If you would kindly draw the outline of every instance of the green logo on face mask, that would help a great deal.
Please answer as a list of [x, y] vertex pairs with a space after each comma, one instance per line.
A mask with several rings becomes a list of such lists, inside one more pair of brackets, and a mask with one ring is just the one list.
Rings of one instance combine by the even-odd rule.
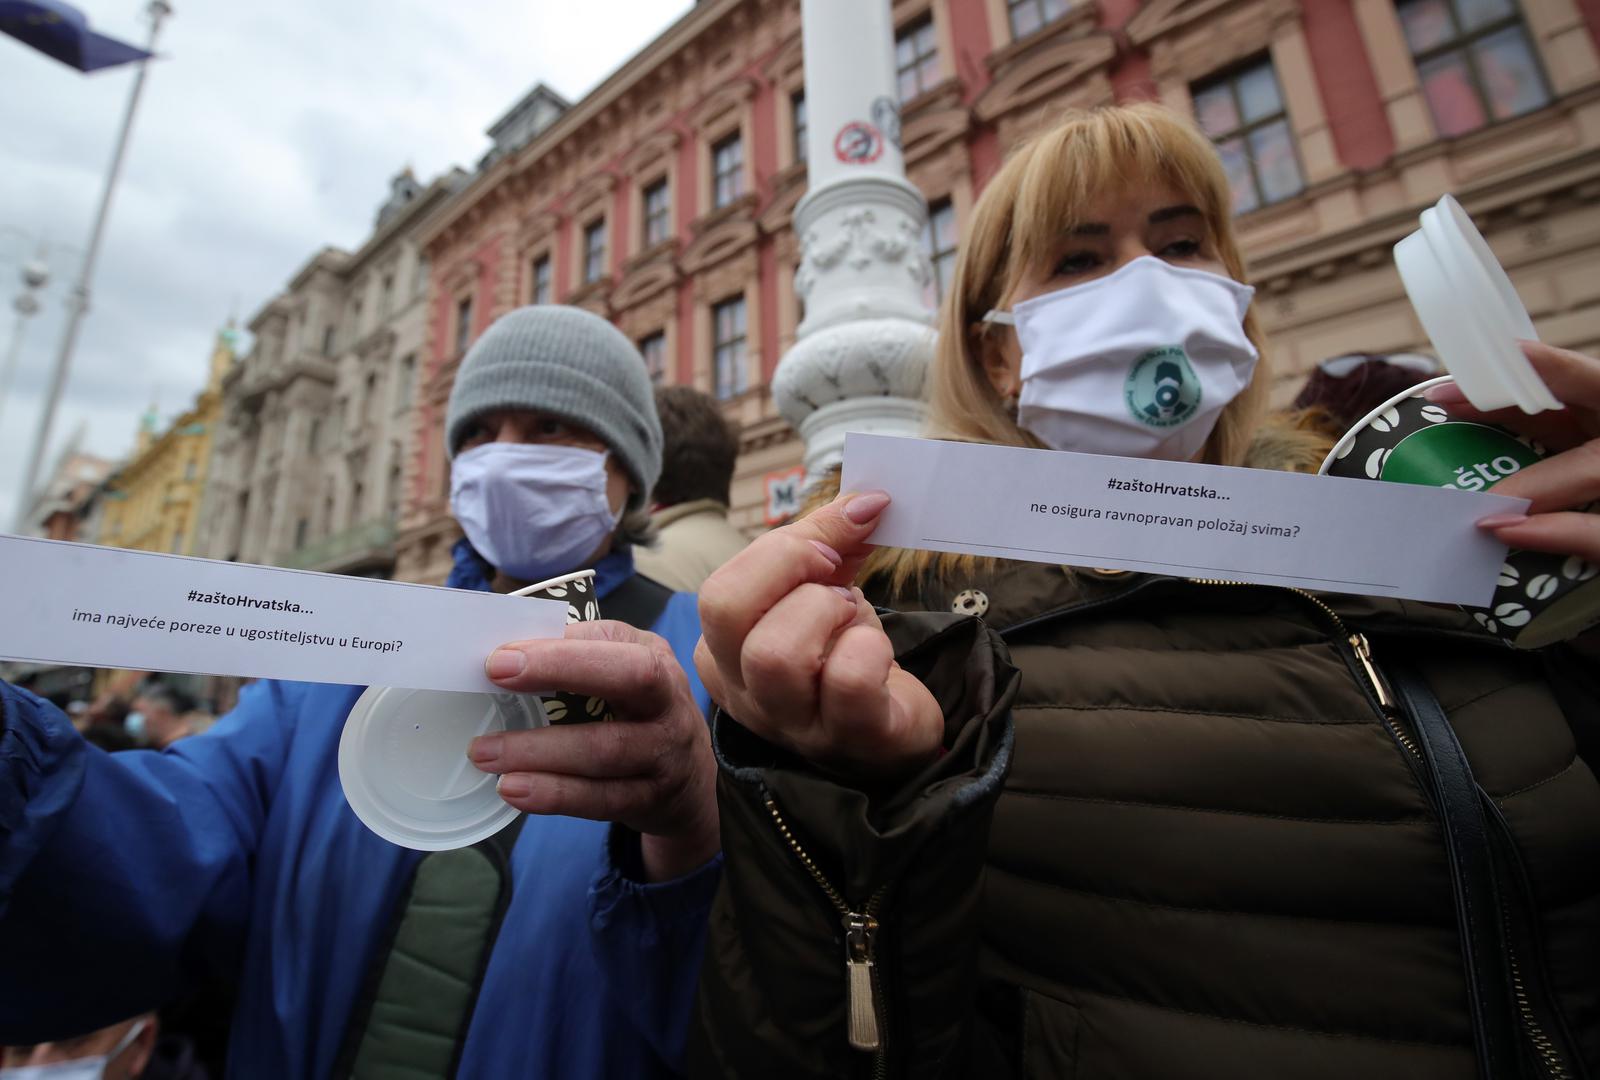
[[1168, 428], [1183, 424], [1194, 416], [1201, 401], [1201, 388], [1184, 350], [1176, 345], [1150, 350], [1139, 357], [1132, 366], [1125, 383], [1125, 399], [1131, 415], [1142, 423], [1155, 428]]
[[1501, 480], [1540, 460], [1540, 456], [1531, 448], [1505, 432], [1489, 426], [1464, 422], [1452, 422], [1421, 429], [1404, 438], [1384, 458], [1379, 478], [1383, 480], [1477, 491], [1487, 490]]

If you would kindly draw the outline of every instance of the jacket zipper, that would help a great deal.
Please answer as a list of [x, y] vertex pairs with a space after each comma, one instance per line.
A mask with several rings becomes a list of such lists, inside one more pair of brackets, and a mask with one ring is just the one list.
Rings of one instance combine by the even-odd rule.
[[[1401, 721], [1401, 715], [1386, 681], [1375, 664], [1370, 643], [1363, 633], [1352, 632], [1333, 608], [1308, 591], [1296, 588], [1285, 588], [1285, 590], [1301, 597], [1313, 605], [1336, 629], [1338, 634], [1350, 647], [1364, 676], [1366, 686], [1377, 706], [1386, 728], [1418, 767], [1424, 767], [1425, 763], [1417, 745]], [[1205, 579], [1190, 579], [1193, 583], [1210, 586], [1237, 586], [1250, 587], [1247, 583]]]
[[1501, 906], [1509, 970], [1515, 999], [1525, 1035], [1534, 1048], [1544, 1075], [1552, 1080], [1569, 1080], [1570, 1075], [1567, 1071], [1557, 1048], [1539, 1023], [1534, 1011], [1527, 987], [1523, 978], [1517, 952], [1512, 942], [1513, 927], [1507, 905], [1502, 901]]
[[[1400, 744], [1420, 766], [1425, 766], [1420, 750], [1400, 722], [1400, 714], [1387, 684], [1374, 662], [1371, 646], [1364, 634], [1350, 632], [1340, 616], [1329, 605], [1305, 590], [1291, 588], [1287, 590], [1303, 597], [1320, 609], [1348, 640], [1377, 700], [1385, 723]], [[1546, 1076], [1554, 1080], [1569, 1080], [1570, 1075], [1566, 1070], [1559, 1051], [1538, 1022], [1523, 978], [1516, 950], [1512, 942], [1512, 924], [1509, 910], [1503, 901], [1500, 905], [1505, 934], [1505, 944], [1513, 991], [1525, 1036], [1534, 1048]], [[1241, 585], [1246, 583], [1194, 579], [1198, 585]]]
[[839, 914], [845, 931], [845, 969], [848, 998], [848, 1037], [852, 1049], [873, 1053], [873, 1077], [877, 1080], [887, 1075], [886, 1033], [887, 1027], [881, 980], [875, 961], [876, 939], [879, 927], [878, 916], [887, 887], [883, 886], [873, 893], [861, 911], [855, 911], [820, 870], [790, 829], [774, 799], [764, 794], [764, 803], [783, 839]]

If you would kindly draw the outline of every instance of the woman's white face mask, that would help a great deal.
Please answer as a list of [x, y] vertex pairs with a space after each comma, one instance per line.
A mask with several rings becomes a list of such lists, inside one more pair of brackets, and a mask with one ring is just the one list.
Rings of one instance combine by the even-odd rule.
[[1018, 424], [1055, 450], [1187, 461], [1200, 453], [1223, 408], [1249, 384], [1259, 355], [1242, 327], [1254, 290], [1227, 277], [1204, 270], [1174, 266], [1154, 256], [1140, 256], [1103, 278], [1022, 301], [1010, 312], [990, 311], [984, 321], [1014, 325], [1022, 351]]

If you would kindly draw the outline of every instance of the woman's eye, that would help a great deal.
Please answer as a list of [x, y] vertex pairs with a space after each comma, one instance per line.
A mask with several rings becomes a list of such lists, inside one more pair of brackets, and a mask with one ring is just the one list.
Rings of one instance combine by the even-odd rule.
[[1191, 239], [1186, 239], [1173, 242], [1162, 249], [1162, 256], [1166, 258], [1175, 258], [1180, 259], [1193, 258], [1199, 255], [1201, 251], [1201, 245], [1199, 241]]
[[1093, 252], [1075, 252], [1065, 255], [1055, 268], [1055, 274], [1062, 276], [1080, 274], [1092, 271], [1100, 263], [1098, 258]]
[[567, 433], [567, 426], [560, 420], [545, 418], [539, 420], [536, 424], [536, 434], [545, 437], [558, 437]]

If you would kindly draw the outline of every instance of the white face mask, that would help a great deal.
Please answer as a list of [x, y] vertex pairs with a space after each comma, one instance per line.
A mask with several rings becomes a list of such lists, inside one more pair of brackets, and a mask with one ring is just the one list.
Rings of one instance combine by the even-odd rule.
[[1153, 256], [1141, 256], [1103, 278], [1017, 303], [1013, 313], [990, 311], [984, 320], [1014, 325], [1022, 350], [1022, 386], [1018, 404], [1018, 424], [1057, 450], [1188, 461], [1202, 449], [1222, 409], [1247, 386], [1259, 355], [1242, 327], [1254, 290], [1226, 277], [1198, 269], [1177, 267]]
[[472, 546], [495, 568], [514, 578], [537, 581], [578, 568], [614, 531], [621, 515], [608, 504], [606, 453], [570, 446], [492, 442], [457, 455], [452, 464], [451, 508]]
[[101, 1080], [110, 1062], [124, 1052], [145, 1028], [147, 1021], [142, 1019], [129, 1030], [107, 1054], [40, 1065], [0, 1068], [0, 1080]]

